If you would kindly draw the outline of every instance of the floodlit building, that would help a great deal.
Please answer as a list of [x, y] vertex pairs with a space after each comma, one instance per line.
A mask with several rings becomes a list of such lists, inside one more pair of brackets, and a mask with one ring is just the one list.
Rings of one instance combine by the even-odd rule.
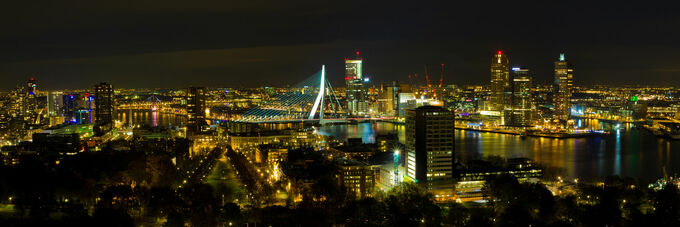
[[503, 52], [499, 50], [493, 57], [491, 63], [490, 71], [491, 75], [490, 85], [491, 89], [491, 94], [490, 101], [489, 110], [502, 112], [505, 108], [507, 104], [506, 92], [510, 87], [509, 61], [507, 56]]

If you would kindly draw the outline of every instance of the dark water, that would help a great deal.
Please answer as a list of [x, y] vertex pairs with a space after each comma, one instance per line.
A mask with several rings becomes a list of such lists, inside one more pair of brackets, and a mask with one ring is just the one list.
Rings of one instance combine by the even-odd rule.
[[[629, 124], [617, 125], [590, 120], [580, 122], [592, 128], [611, 131], [610, 135], [595, 137], [572, 139], [557, 139], [530, 137], [524, 138], [514, 135], [456, 130], [455, 141], [455, 153], [456, 159], [462, 161], [487, 157], [491, 155], [509, 158], [523, 157], [532, 159], [545, 166], [560, 168], [566, 177], [590, 180], [596, 180], [608, 175], [618, 175], [634, 177], [643, 180], [652, 180], [663, 176], [663, 168], [666, 168], [669, 175], [680, 174], [680, 141], [669, 141], [659, 138], [644, 130], [635, 129]], [[340, 139], [361, 137], [365, 143], [375, 142], [375, 135], [379, 134], [398, 133], [401, 143], [404, 138], [404, 126], [383, 122], [377, 123], [362, 123], [355, 125], [326, 125], [318, 129], [321, 134], [335, 136]]]
[[134, 124], [140, 124], [138, 125], [146, 124], [154, 126], [163, 126], [167, 127], [176, 126], [184, 126], [186, 123], [186, 116], [180, 115], [159, 113], [148, 110], [120, 110], [115, 115], [115, 119], [123, 123]]
[[[613, 175], [629, 176], [644, 180], [656, 179], [663, 176], [664, 167], [669, 175], [680, 174], [680, 141], [670, 141], [658, 138], [645, 130], [637, 130], [629, 124], [622, 125], [599, 122], [595, 120], [582, 120], [580, 124], [596, 129], [611, 131], [610, 135], [595, 137], [572, 139], [556, 139], [531, 137], [523, 138], [513, 135], [457, 130], [455, 134], [455, 153], [456, 159], [462, 161], [487, 157], [491, 155], [509, 158], [523, 157], [532, 159], [545, 166], [560, 168], [566, 177], [593, 180], [606, 176]], [[342, 141], [348, 138], [362, 138], [365, 143], [374, 143], [376, 135], [394, 133], [398, 134], [400, 142], [404, 142], [404, 126], [385, 122], [361, 123], [353, 125], [326, 125], [317, 129], [320, 134], [334, 136]], [[154, 114], [150, 111], [125, 111], [116, 114], [116, 119], [125, 122], [163, 126], [183, 126], [186, 122], [186, 116], [167, 114]]]

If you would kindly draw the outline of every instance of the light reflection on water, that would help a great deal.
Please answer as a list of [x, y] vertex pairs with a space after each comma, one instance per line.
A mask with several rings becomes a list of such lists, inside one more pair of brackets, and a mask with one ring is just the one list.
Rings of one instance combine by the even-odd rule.
[[[583, 179], [594, 179], [610, 175], [618, 175], [629, 176], [644, 179], [655, 179], [663, 176], [664, 166], [670, 175], [680, 174], [680, 141], [669, 141], [656, 137], [647, 131], [635, 129], [631, 124], [623, 124], [618, 131], [615, 124], [603, 123], [593, 120], [581, 120], [581, 124], [594, 129], [611, 130], [611, 134], [607, 136], [571, 139], [557, 139], [534, 137], [523, 138], [513, 135], [456, 130], [455, 135], [455, 155], [457, 160], [462, 161], [484, 158], [492, 155], [510, 158], [523, 157], [532, 159], [545, 166], [562, 168], [567, 177], [575, 177]], [[341, 140], [349, 138], [362, 138], [364, 143], [374, 143], [376, 135], [382, 134], [397, 133], [401, 144], [405, 140], [405, 126], [382, 122], [375, 123], [361, 123], [353, 125], [324, 125], [318, 129], [321, 134], [334, 136]], [[186, 122], [186, 116], [159, 113], [154, 117], [151, 111], [124, 111], [116, 114], [116, 119], [125, 122], [164, 126], [183, 126]]]
[[162, 126], [166, 127], [177, 126], [184, 126], [186, 123], [186, 116], [180, 115], [154, 112], [149, 110], [128, 110], [126, 111], [118, 111], [115, 115], [115, 119], [123, 123], [132, 124], [147, 124], [153, 126]]
[[[610, 135], [599, 137], [560, 139], [533, 137], [522, 138], [515, 135], [456, 130], [455, 137], [455, 155], [457, 160], [462, 161], [484, 158], [492, 155], [510, 158], [524, 157], [532, 159], [545, 166], [561, 168], [567, 177], [586, 179], [598, 179], [605, 176], [614, 175], [628, 176], [648, 180], [662, 177], [664, 166], [670, 175], [680, 172], [680, 141], [668, 141], [656, 137], [647, 131], [635, 129], [632, 124], [622, 124], [619, 130], [615, 130], [616, 124], [602, 123], [595, 120], [581, 120], [583, 124], [595, 129], [612, 130]], [[398, 133], [400, 142], [404, 142], [404, 126], [383, 122], [376, 123], [361, 123], [354, 125], [325, 125], [319, 129], [321, 134], [334, 136], [342, 140], [361, 137], [365, 143], [374, 143], [376, 134]]]

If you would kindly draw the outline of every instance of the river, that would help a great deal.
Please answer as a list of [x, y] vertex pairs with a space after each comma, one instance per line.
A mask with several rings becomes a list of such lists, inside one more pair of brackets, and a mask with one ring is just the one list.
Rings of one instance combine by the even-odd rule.
[[[544, 166], [558, 168], [564, 172], [565, 177], [589, 180], [596, 180], [609, 175], [618, 175], [632, 177], [643, 180], [652, 180], [663, 176], [664, 167], [669, 175], [680, 174], [680, 141], [670, 141], [656, 137], [647, 131], [634, 128], [631, 124], [616, 125], [595, 120], [582, 120], [576, 124], [584, 124], [591, 128], [611, 131], [610, 135], [598, 137], [560, 139], [531, 137], [522, 138], [515, 135], [459, 130], [455, 130], [455, 157], [457, 161], [464, 162], [468, 160], [485, 158], [492, 155], [508, 158], [524, 157], [529, 158]], [[404, 126], [386, 122], [375, 122], [350, 125], [326, 125], [318, 128], [320, 134], [334, 136], [342, 141], [348, 138], [362, 138], [365, 144], [375, 142], [375, 136], [382, 134], [398, 134], [400, 142], [404, 142]], [[149, 111], [125, 111], [116, 114], [117, 120], [139, 124], [154, 124], [160, 126], [181, 126], [185, 124], [186, 118], [180, 115], [166, 114], [154, 114]]]
[[[459, 130], [455, 130], [455, 157], [457, 161], [462, 162], [474, 159], [482, 159], [489, 156], [499, 156], [507, 158], [529, 158], [544, 166], [557, 168], [561, 170], [566, 178], [577, 178], [587, 180], [597, 180], [603, 177], [613, 175], [627, 176], [647, 181], [662, 177], [664, 167], [670, 176], [680, 172], [680, 141], [670, 141], [656, 137], [647, 131], [634, 128], [631, 124], [624, 124], [619, 126], [607, 123], [602, 123], [595, 120], [582, 120], [581, 124], [586, 124], [595, 129], [603, 129], [611, 131], [610, 135], [598, 137], [560, 139], [532, 137], [523, 138], [515, 135]], [[400, 142], [404, 142], [404, 126], [385, 122], [361, 123], [354, 125], [328, 125], [318, 128], [321, 134], [334, 136], [341, 139], [362, 137], [365, 144], [375, 142], [375, 136], [381, 134], [398, 133]]]

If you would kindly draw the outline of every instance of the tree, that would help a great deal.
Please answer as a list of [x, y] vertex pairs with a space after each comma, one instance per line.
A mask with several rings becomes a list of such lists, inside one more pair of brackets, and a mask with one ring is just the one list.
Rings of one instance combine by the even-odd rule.
[[128, 226], [133, 226], [134, 223], [132, 219], [129, 215], [124, 209], [116, 208], [101, 207], [96, 209], [94, 213], [92, 218], [93, 222], [93, 225], [98, 226], [115, 226], [119, 227]]
[[240, 226], [246, 221], [242, 213], [241, 212], [239, 205], [238, 205], [234, 203], [226, 203], [223, 207], [219, 217], [220, 221], [228, 225], [229, 225], [230, 222], [234, 226]]
[[501, 214], [499, 215], [495, 224], [499, 226], [530, 226], [535, 223], [535, 222], [530, 213], [525, 209], [517, 204], [513, 204]]
[[663, 189], [658, 191], [655, 196], [653, 204], [655, 209], [653, 219], [657, 222], [658, 226], [680, 226], [680, 194], [676, 185], [672, 184], [668, 184]]
[[343, 218], [346, 222], [348, 226], [381, 226], [385, 225], [384, 221], [387, 214], [385, 204], [373, 198], [367, 198], [356, 201], [353, 201], [344, 207]]
[[566, 223], [575, 224], [578, 219], [580, 212], [580, 210], [576, 202], [576, 198], [572, 195], [568, 195], [563, 197], [559, 197], [556, 201], [556, 210], [555, 212], [556, 218]]
[[168, 214], [166, 224], [165, 222], [164, 226], [171, 227], [183, 227], [185, 223], [184, 218], [180, 213], [174, 211]]
[[219, 209], [218, 205], [218, 201], [213, 195], [213, 190], [211, 186], [207, 184], [190, 184], [181, 190], [181, 196], [187, 209], [189, 218], [192, 224], [196, 226], [215, 226]]
[[389, 192], [385, 201], [388, 213], [387, 218], [388, 225], [411, 226], [419, 225], [424, 222], [427, 225], [439, 225], [441, 222], [441, 215], [440, 208], [434, 204], [433, 196], [422, 189], [418, 185], [410, 183], [405, 183], [396, 187]]
[[449, 203], [444, 206], [444, 213], [442, 221], [443, 221], [444, 225], [449, 226], [465, 226], [469, 222], [471, 214], [470, 210], [458, 203]]
[[152, 187], [147, 194], [146, 198], [144, 199], [146, 207], [146, 215], [150, 217], [160, 217], [174, 213], [180, 212], [183, 207], [183, 203], [179, 197], [174, 190], [168, 187]]

